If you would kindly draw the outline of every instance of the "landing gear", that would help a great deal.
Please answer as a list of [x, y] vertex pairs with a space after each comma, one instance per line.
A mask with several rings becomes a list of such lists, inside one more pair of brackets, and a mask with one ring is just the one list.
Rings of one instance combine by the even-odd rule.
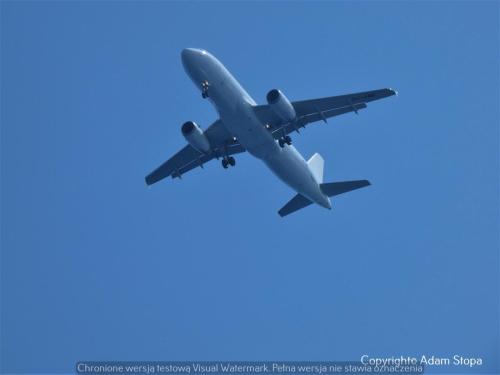
[[235, 166], [236, 162], [234, 158], [235, 157], [230, 156], [229, 157], [225, 157], [222, 161], [222, 165], [224, 169], [227, 169], [229, 165], [230, 166]]
[[208, 98], [208, 92], [209, 84], [206, 80], [201, 83], [202, 89], [202, 98]]
[[279, 139], [278, 142], [281, 148], [282, 148], [286, 145], [285, 144], [289, 145], [293, 144], [292, 143], [291, 137], [287, 135]]

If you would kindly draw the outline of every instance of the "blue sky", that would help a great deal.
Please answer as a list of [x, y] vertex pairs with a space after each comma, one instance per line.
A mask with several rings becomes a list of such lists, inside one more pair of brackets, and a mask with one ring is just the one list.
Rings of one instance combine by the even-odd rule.
[[[483, 357], [482, 372], [499, 371], [499, 99], [498, 88], [499, 2], [260, 2], [252, 3], [206, 2], [2, 2], [1, 6], [1, 369], [5, 372], [72, 372], [77, 360], [359, 360], [360, 356], [453, 355]], [[399, 96], [370, 104], [366, 110], [313, 125], [293, 141], [306, 158], [318, 151], [325, 159], [325, 181], [369, 178], [373, 186], [334, 199], [332, 212], [315, 206], [282, 219], [275, 212], [295, 194], [251, 155], [238, 155], [236, 168], [223, 170], [217, 161], [176, 181], [166, 180], [147, 189], [143, 177], [185, 144], [179, 126], [190, 119], [206, 128], [217, 116], [183, 71], [179, 52], [186, 47], [203, 47], [218, 57], [260, 104], [270, 88], [280, 88], [292, 101], [387, 87], [398, 89]]]

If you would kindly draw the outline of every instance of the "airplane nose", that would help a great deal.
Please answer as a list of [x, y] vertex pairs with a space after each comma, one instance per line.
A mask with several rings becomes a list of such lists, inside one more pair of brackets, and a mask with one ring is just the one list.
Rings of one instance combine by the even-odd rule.
[[181, 55], [183, 60], [186, 59], [188, 59], [196, 53], [196, 50], [192, 48], [186, 48], [182, 50]]
[[192, 61], [195, 54], [194, 50], [190, 48], [187, 48], [182, 50], [181, 55], [182, 61], [185, 66], [189, 65], [191, 61]]
[[182, 62], [185, 69], [188, 73], [191, 76], [197, 72], [201, 65], [202, 59], [206, 53], [204, 50], [193, 48], [187, 48], [182, 50], [181, 55]]
[[193, 48], [186, 48], [182, 50], [181, 55], [182, 61], [185, 63], [189, 63], [193, 61], [195, 59], [203, 54], [203, 51], [199, 49]]

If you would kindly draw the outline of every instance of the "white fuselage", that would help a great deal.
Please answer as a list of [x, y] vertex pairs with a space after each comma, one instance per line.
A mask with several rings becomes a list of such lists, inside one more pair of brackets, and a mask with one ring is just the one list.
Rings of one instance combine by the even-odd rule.
[[266, 127], [257, 117], [252, 107], [257, 104], [242, 87], [226, 68], [211, 54], [203, 50], [190, 48], [182, 50], [182, 62], [187, 73], [198, 88], [202, 91], [202, 83], [206, 81], [209, 85], [209, 98], [214, 105], [224, 126], [240, 143], [251, 154], [264, 161], [269, 168], [283, 181], [296, 191], [316, 203], [327, 208], [331, 208], [330, 200], [321, 190], [319, 185], [323, 181], [317, 181], [308, 164], [297, 150], [291, 145], [280, 146]]

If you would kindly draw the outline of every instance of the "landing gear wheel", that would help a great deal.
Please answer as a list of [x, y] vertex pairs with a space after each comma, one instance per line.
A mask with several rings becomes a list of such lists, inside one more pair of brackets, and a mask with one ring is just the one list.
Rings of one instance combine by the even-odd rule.
[[222, 165], [224, 169], [227, 169], [228, 167], [228, 161], [227, 159], [223, 159], [222, 161]]
[[235, 157], [230, 157], [228, 158], [228, 162], [231, 166], [235, 166], [236, 162], [234, 158]]
[[278, 141], [280, 147], [283, 148], [284, 148], [285, 143], [284, 139], [280, 138]]
[[284, 137], [284, 141], [287, 145], [291, 145], [292, 143], [291, 137], [290, 136], [286, 136]]
[[202, 98], [208, 98], [208, 92], [209, 84], [206, 80], [201, 83], [202, 89]]

